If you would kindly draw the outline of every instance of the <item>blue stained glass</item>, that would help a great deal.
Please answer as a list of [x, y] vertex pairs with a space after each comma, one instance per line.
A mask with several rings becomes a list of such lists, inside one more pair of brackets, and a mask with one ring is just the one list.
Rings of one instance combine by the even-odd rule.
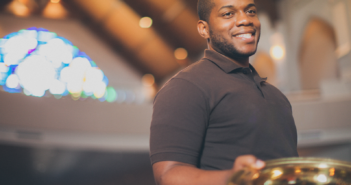
[[36, 30], [37, 32], [38, 28], [36, 27], [29, 27], [31, 28], [27, 28], [27, 30]]
[[69, 66], [69, 64], [63, 63], [62, 64], [62, 69]]
[[103, 81], [106, 85], [107, 86], [109, 82], [108, 78], [104, 75]]
[[0, 75], [0, 85], [5, 85], [6, 84], [7, 76], [8, 78], [8, 73], [5, 72], [1, 72]]
[[44, 31], [40, 31], [38, 32], [38, 36], [37, 38], [39, 42], [43, 43], [43, 44], [52, 39], [58, 36], [57, 35], [57, 34], [53, 32]]
[[87, 58], [90, 62], [91, 60], [91, 59], [85, 52], [81, 52], [81, 50], [77, 55], [77, 57], [82, 57]]
[[71, 41], [70, 41], [65, 38], [61, 37], [56, 37], [62, 40], [65, 44], [73, 45]]
[[19, 35], [18, 34], [16, 31], [15, 33], [11, 33], [5, 36], [4, 35], [4, 39], [8, 39], [12, 37]]
[[3, 85], [3, 90], [10, 93], [20, 93], [23, 91], [19, 88], [20, 89], [13, 88], [9, 88], [5, 85]]
[[8, 39], [5, 39], [1, 38], [0, 41], [0, 47], [2, 48], [4, 46]]
[[[109, 80], [87, 54], [81, 51], [68, 40], [58, 35], [43, 28], [32, 27], [27, 29], [23, 29], [17, 32], [9, 34], [0, 40], [0, 84], [5, 91], [12, 93], [19, 93], [23, 92], [29, 96], [36, 96], [40, 97], [51, 92], [56, 98], [69, 95], [73, 97], [80, 93], [82, 98], [88, 98], [97, 99], [100, 101], [106, 101], [105, 97], [107, 93], [107, 89], [112, 92], [114, 87], [108, 87]], [[87, 58], [91, 65], [87, 65], [86, 60], [80, 59], [75, 60], [78, 57]], [[21, 36], [14, 38], [8, 46], [6, 44], [8, 40], [19, 35]], [[6, 53], [3, 53], [4, 47], [6, 47]], [[57, 38], [63, 41], [63, 43], [56, 39]], [[70, 65], [74, 59], [73, 65]], [[78, 78], [82, 81], [77, 81]], [[19, 50], [16, 48], [23, 48]]]
[[47, 44], [47, 42], [42, 41], [38, 41], [38, 46], [41, 46]]
[[21, 35], [27, 37], [37, 38], [38, 34], [39, 33], [35, 30], [28, 30], [22, 29], [24, 30], [21, 30], [18, 32], [20, 36]]
[[101, 98], [99, 98], [100, 103], [101, 102], [104, 102], [106, 100], [104, 96]]
[[[36, 28], [37, 31], [49, 31], [47, 29], [41, 28]], [[35, 28], [34, 26], [33, 28]]]
[[35, 47], [34, 49], [30, 49], [28, 52], [28, 54], [29, 54], [33, 53], [36, 49]]
[[79, 53], [79, 50], [77, 46], [73, 46], [72, 49], [72, 55], [73, 57], [77, 57]]
[[[93, 97], [94, 96], [93, 93], [94, 92], [86, 92], [88, 93], [85, 92], [83, 93], [87, 96], [89, 96]], [[96, 97], [94, 97], [94, 98], [95, 98]]]
[[65, 96], [69, 95], [69, 91], [67, 90], [66, 90], [60, 95]]
[[90, 61], [91, 66], [93, 67], [97, 67], [96, 63], [94, 61]]
[[13, 74], [15, 72], [16, 68], [18, 65], [10, 65], [9, 68], [8, 74]]

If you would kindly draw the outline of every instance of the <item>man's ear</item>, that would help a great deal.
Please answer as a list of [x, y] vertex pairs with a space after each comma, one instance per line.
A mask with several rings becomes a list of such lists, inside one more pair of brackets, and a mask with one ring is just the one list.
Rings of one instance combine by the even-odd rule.
[[210, 37], [209, 30], [209, 26], [207, 22], [202, 20], [199, 20], [197, 24], [197, 28], [199, 33], [201, 37], [205, 38], [207, 41]]

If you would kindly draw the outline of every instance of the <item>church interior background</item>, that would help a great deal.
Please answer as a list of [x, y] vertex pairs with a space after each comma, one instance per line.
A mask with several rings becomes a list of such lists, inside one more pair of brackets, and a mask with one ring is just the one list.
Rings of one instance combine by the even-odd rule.
[[[121, 184], [154, 184], [151, 167], [148, 156], [149, 129], [152, 111], [152, 100], [156, 92], [166, 81], [180, 70], [201, 58], [207, 43], [198, 34], [196, 28], [196, 0], [103, 0], [5, 0], [0, 3], [0, 101], [0, 167], [1, 181], [5, 184], [73, 184], [98, 185]], [[298, 146], [300, 157], [320, 157], [351, 161], [351, 0], [256, 0], [261, 24], [261, 37], [257, 53], [249, 60], [261, 76], [268, 78], [268, 82], [274, 85], [286, 95], [291, 103], [298, 132]], [[46, 80], [48, 74], [55, 81], [55, 86], [37, 82], [35, 78], [25, 81], [27, 75], [25, 62], [31, 59], [31, 54], [41, 54], [47, 58], [54, 56], [61, 58], [49, 69], [27, 65]], [[78, 77], [82, 70], [91, 72], [91, 76]], [[74, 72], [68, 61], [77, 64]], [[61, 73], [60, 78], [53, 74]], [[86, 82], [91, 79], [91, 86]], [[78, 82], [78, 78], [85, 81]]]

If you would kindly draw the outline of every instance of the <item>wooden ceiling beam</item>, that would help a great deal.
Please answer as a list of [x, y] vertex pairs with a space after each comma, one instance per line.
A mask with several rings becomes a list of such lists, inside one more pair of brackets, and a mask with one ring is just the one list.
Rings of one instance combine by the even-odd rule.
[[180, 0], [169, 0], [165, 1], [161, 0], [125, 0], [125, 2], [142, 16], [150, 16], [154, 21], [153, 26], [162, 37], [164, 39], [171, 45], [175, 48], [182, 47], [188, 50], [190, 58], [197, 58], [200, 52], [202, 52], [206, 47], [206, 40], [199, 35], [196, 27], [198, 19], [197, 15], [184, 1]]
[[137, 61], [142, 63], [142, 66], [145, 66], [147, 72], [152, 74], [158, 79], [162, 79], [180, 68], [180, 67], [173, 55], [173, 49], [159, 37], [153, 28], [141, 28], [139, 25], [140, 16], [132, 9], [128, 5], [121, 1], [109, 0], [100, 1], [98, 0], [75, 0], [74, 2], [91, 16], [96, 25], [97, 24], [117, 42], [122, 43], [123, 47], [127, 49], [137, 60]]

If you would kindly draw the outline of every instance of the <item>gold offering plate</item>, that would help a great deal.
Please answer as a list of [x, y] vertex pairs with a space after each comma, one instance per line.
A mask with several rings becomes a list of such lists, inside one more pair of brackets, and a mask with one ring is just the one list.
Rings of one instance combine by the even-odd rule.
[[249, 169], [248, 168], [237, 172], [233, 174], [229, 181], [228, 185], [288, 185], [292, 184], [303, 185], [351, 185], [351, 163], [337, 160], [320, 158], [283, 158], [279, 159], [266, 161], [266, 167], [260, 171], [257, 171]]

